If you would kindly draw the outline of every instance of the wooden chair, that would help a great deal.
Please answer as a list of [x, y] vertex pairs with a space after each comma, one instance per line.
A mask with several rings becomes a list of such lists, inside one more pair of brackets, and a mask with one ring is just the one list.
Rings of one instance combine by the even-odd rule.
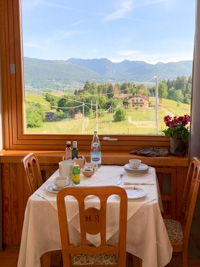
[[30, 191], [30, 195], [34, 193], [42, 184], [43, 183], [40, 169], [39, 162], [36, 155], [33, 153], [29, 153], [28, 155], [24, 157], [23, 161], [24, 169], [26, 175], [28, 186]]
[[[76, 187], [66, 188], [60, 191], [57, 196], [57, 204], [62, 248], [63, 262], [63, 266], [68, 267], [73, 265], [80, 266], [108, 266], [122, 267], [126, 266], [126, 240], [127, 218], [127, 195], [124, 189], [114, 186], [104, 186], [100, 187]], [[106, 245], [106, 206], [108, 197], [114, 194], [119, 195], [121, 199], [120, 204], [119, 236], [118, 243], [111, 246]], [[67, 224], [67, 216], [65, 206], [65, 202], [64, 198], [68, 195], [74, 196], [77, 199], [79, 208], [80, 228], [81, 243], [80, 246], [74, 246], [74, 244], [69, 242], [69, 236]], [[84, 199], [89, 195], [94, 195], [98, 197], [100, 201], [100, 209], [94, 207], [84, 208]], [[97, 247], [93, 246], [87, 244], [86, 233], [93, 235], [100, 233], [101, 244]]]
[[[42, 184], [43, 183], [40, 169], [39, 162], [36, 155], [33, 153], [29, 153], [28, 155], [23, 158], [22, 163], [23, 161], [24, 171], [26, 175], [26, 178], [29, 190], [29, 195], [31, 196]], [[41, 263], [42, 267], [49, 267], [50, 265], [51, 252], [46, 252], [41, 258]]]
[[190, 163], [187, 176], [183, 197], [182, 208], [180, 214], [179, 220], [164, 219], [168, 234], [173, 248], [173, 252], [181, 252], [182, 254], [183, 267], [188, 267], [188, 244], [191, 226], [195, 207], [199, 189], [200, 177], [200, 160], [196, 158], [193, 158]]

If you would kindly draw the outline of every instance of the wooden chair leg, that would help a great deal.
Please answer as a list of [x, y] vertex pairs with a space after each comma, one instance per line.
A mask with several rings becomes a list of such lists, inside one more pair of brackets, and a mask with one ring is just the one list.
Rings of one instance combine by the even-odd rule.
[[46, 252], [48, 253], [43, 254], [41, 258], [41, 267], [50, 267], [51, 259], [51, 252]]
[[139, 258], [133, 255], [132, 256], [133, 267], [142, 267], [142, 259]]
[[183, 267], [188, 267], [188, 253], [183, 251], [182, 254], [182, 259]]

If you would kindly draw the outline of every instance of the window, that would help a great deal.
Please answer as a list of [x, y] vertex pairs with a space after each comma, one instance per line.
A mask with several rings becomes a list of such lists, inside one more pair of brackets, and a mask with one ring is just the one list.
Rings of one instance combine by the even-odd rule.
[[[48, 74], [44, 71], [39, 73], [37, 67], [39, 63], [29, 58], [22, 59], [21, 27], [20, 22], [21, 17], [20, 10], [20, 3], [16, 1], [3, 0], [1, 11], [1, 30], [2, 34], [1, 43], [1, 61], [3, 65], [3, 73], [2, 77], [3, 87], [4, 119], [4, 133], [5, 147], [12, 149], [39, 149], [53, 149], [58, 150], [63, 147], [65, 140], [75, 135], [77, 140], [80, 140], [81, 146], [89, 146], [92, 132], [95, 130], [97, 125], [100, 134], [118, 134], [121, 141], [120, 145], [124, 145], [125, 140], [135, 140], [141, 137], [133, 136], [126, 137], [126, 134], [154, 134], [155, 126], [155, 112], [153, 111], [154, 101], [153, 92], [150, 98], [152, 109], [148, 110], [138, 109], [131, 110], [131, 104], [127, 108], [127, 117], [132, 117], [119, 126], [119, 132], [110, 125], [117, 125], [113, 122], [114, 104], [107, 107], [96, 103], [95, 99], [89, 97], [88, 102], [82, 100], [79, 95], [79, 88], [87, 87], [87, 81], [79, 87], [78, 81], [75, 95], [75, 87], [67, 86], [66, 91], [56, 90], [56, 93], [48, 90], [51, 84], [59, 86], [62, 80], [59, 76], [61, 72], [55, 67], [52, 71], [51, 67], [52, 61], [45, 61], [46, 66], [41, 66], [42, 71], [51, 69], [52, 74], [58, 72], [58, 76], [51, 75], [53, 79], [49, 80], [50, 75], [42, 81], [45, 90], [41, 90], [35, 82], [39, 82], [38, 75], [45, 77]], [[27, 52], [32, 49], [39, 50], [43, 40], [49, 41], [48, 36], [46, 36], [49, 32], [47, 15], [52, 13], [51, 20], [59, 24], [61, 29], [67, 25], [64, 20], [70, 12], [74, 14], [75, 8], [72, 1], [66, 6], [62, 6], [61, 1], [52, 2], [48, 1], [22, 1], [23, 41], [23, 48], [25, 57], [39, 58], [41, 64], [47, 59], [51, 60], [51, 52], [48, 51], [48, 41], [44, 50], [41, 54], [48, 53], [49, 58], [41, 58], [36, 54], [31, 55]], [[126, 32], [127, 40], [122, 39], [127, 42], [129, 38], [133, 38], [128, 33], [135, 22], [134, 32], [137, 33], [137, 24], [143, 24], [143, 29], [145, 29], [145, 22], [151, 21], [152, 27], [157, 21], [152, 21], [148, 11], [149, 7], [145, 1], [143, 7], [140, 6], [140, 1], [137, 1], [137, 9], [142, 12], [144, 19], [132, 17], [133, 8], [133, 4], [131, 0], [127, 0], [118, 2], [114, 1], [107, 3], [108, 9], [103, 11], [102, 1], [97, 1], [100, 12], [97, 14], [101, 17], [103, 15], [102, 24], [98, 24], [100, 31], [103, 24], [118, 25], [118, 34], [123, 33], [126, 20], [130, 22]], [[115, 93], [140, 94], [146, 93], [147, 86], [140, 81], [136, 83], [127, 79], [125, 83], [121, 82], [117, 85], [117, 79], [113, 82], [106, 82], [113, 87], [105, 89], [103, 86], [102, 76], [98, 75], [100, 83], [95, 82], [98, 86], [98, 101], [105, 90], [107, 95], [113, 95], [113, 101]], [[175, 20], [173, 16], [173, 29], [176, 23], [178, 29], [176, 33], [177, 35], [180, 28], [184, 28], [188, 37], [188, 46], [184, 49], [191, 52], [193, 33], [189, 29], [194, 29], [194, 3], [188, 3], [188, 1], [181, 1], [180, 13]], [[115, 48], [124, 65], [128, 65], [133, 58], [140, 59], [145, 56], [148, 62], [149, 57], [139, 50], [134, 50], [127, 45], [124, 51], [119, 45], [119, 36], [116, 36]], [[77, 16], [72, 23], [78, 28], [79, 36], [83, 44], [85, 40], [78, 25], [84, 24], [84, 7], [82, 1], [74, 1], [79, 4], [81, 8], [76, 10]], [[179, 0], [174, 7], [171, 1], [161, 1], [159, 8], [167, 17], [171, 8], [176, 15], [175, 8], [180, 4]], [[180, 101], [176, 101], [176, 105], [170, 107], [171, 112], [177, 110], [178, 105], [184, 113], [190, 112], [186, 107], [187, 103], [182, 103], [182, 99], [181, 91], [177, 92]], [[143, 122], [151, 120], [151, 127], [139, 128], [141, 132], [137, 132], [135, 128], [131, 128], [138, 119]], [[55, 38], [57, 43], [63, 38], [73, 39], [73, 31], [67, 31], [60, 30], [59, 35]], [[81, 102], [79, 108], [73, 100], [73, 106], [64, 100], [70, 89], [73, 94], [73, 99]], [[35, 43], [31, 41], [30, 37], [35, 38], [33, 26], [37, 26], [40, 35]], [[102, 47], [109, 47], [110, 38], [102, 38], [99, 42]], [[180, 21], [180, 18], [186, 11], [191, 10], [191, 16], [187, 16], [188, 20]], [[38, 114], [42, 113], [42, 125], [51, 125], [48, 130], [39, 125]], [[122, 98], [116, 98], [117, 108], [123, 108], [123, 103]], [[145, 32], [153, 48], [153, 35], [158, 34], [152, 31], [150, 36]], [[86, 1], [84, 4], [91, 8], [87, 10], [92, 10], [94, 2]], [[60, 12], [64, 10], [65, 16], [60, 16], [61, 20], [57, 21], [58, 15], [57, 10]], [[87, 132], [87, 124], [89, 120], [93, 122], [91, 129]], [[83, 66], [77, 65], [75, 73], [79, 70], [83, 71]], [[58, 98], [63, 100], [62, 105], [58, 107], [57, 102]], [[82, 43], [76, 42], [76, 51], [82, 50], [77, 45]], [[73, 123], [79, 123], [77, 130], [75, 126], [69, 127]], [[171, 32], [171, 45], [174, 37], [175, 33]], [[27, 70], [27, 65], [31, 64], [35, 67]], [[89, 80], [90, 86], [95, 86], [92, 79]], [[31, 119], [36, 119], [36, 125], [32, 125]], [[22, 70], [24, 65], [25, 89]], [[187, 96], [189, 100], [190, 88], [187, 88]], [[165, 114], [164, 110], [159, 116], [160, 120]], [[81, 13], [83, 20], [76, 20]], [[64, 109], [71, 109], [70, 116], [68, 111], [64, 112]], [[168, 23], [160, 25], [165, 29]], [[92, 118], [85, 114], [90, 111]], [[56, 126], [61, 123], [67, 122], [60, 127]], [[108, 29], [107, 35], [111, 34], [113, 32]], [[41, 5], [43, 9], [39, 10], [37, 5]], [[122, 61], [129, 56], [129, 61]], [[45, 99], [41, 99], [42, 94], [45, 94]], [[152, 76], [152, 88], [154, 84], [154, 79]], [[41, 109], [47, 105], [48, 109]], [[180, 45], [185, 46], [182, 40]], [[152, 6], [154, 1], [149, 1]], [[86, 17], [91, 18], [91, 13]], [[187, 59], [192, 59], [192, 54]], [[63, 67], [63, 61], [59, 69]], [[173, 89], [169, 93], [174, 94]], [[162, 102], [166, 102], [164, 96]], [[57, 29], [51, 28], [52, 32]], [[37, 24], [41, 19], [42, 23]], [[58, 46], [55, 50], [60, 50]], [[72, 53], [72, 57], [77, 56]], [[40, 89], [36, 94], [36, 89]], [[25, 9], [29, 10], [26, 14]], [[15, 66], [15, 72], [12, 70]], [[10, 67], [13, 72], [10, 73]], [[163, 18], [163, 14], [159, 16]], [[39, 31], [43, 28], [43, 32]], [[109, 54], [105, 57], [109, 58]], [[133, 90], [137, 87], [137, 91]], [[97, 112], [99, 116], [95, 116]], [[182, 39], [184, 35], [182, 32]]]

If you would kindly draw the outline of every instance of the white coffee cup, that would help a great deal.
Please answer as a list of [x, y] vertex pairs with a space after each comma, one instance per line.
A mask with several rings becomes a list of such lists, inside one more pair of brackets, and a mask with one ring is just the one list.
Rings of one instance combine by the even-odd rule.
[[56, 187], [61, 188], [69, 184], [68, 179], [68, 177], [64, 176], [59, 176], [54, 179], [54, 183]]
[[70, 183], [72, 179], [72, 169], [75, 162], [76, 161], [70, 160], [65, 160], [60, 162], [59, 163], [59, 175], [62, 176], [67, 177], [68, 181], [68, 183]]
[[137, 159], [131, 159], [129, 160], [130, 166], [130, 167], [134, 169], [138, 169], [141, 163], [141, 160]]

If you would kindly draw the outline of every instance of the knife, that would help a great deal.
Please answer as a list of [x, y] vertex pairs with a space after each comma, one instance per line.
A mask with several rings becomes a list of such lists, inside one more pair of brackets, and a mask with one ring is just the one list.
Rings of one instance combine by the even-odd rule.
[[117, 185], [120, 185], [122, 182], [122, 178], [124, 174], [120, 174], [120, 177], [117, 183]]

